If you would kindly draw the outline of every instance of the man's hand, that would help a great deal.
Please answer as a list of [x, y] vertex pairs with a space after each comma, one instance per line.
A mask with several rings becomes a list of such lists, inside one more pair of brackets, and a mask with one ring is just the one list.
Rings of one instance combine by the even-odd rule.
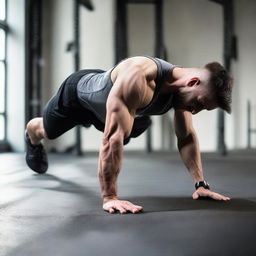
[[212, 191], [208, 189], [202, 188], [204, 187], [199, 187], [193, 194], [193, 196], [192, 194], [193, 199], [198, 199], [200, 197], [209, 197], [215, 200], [220, 200], [229, 201], [230, 199], [231, 198], [222, 195], [218, 193]]
[[127, 211], [132, 213], [134, 214], [139, 212], [142, 211], [143, 208], [141, 206], [135, 205], [128, 201], [126, 201], [115, 199], [113, 199], [103, 203], [103, 208], [106, 212], [107, 211], [112, 214], [115, 213], [116, 210], [123, 214], [127, 213]]

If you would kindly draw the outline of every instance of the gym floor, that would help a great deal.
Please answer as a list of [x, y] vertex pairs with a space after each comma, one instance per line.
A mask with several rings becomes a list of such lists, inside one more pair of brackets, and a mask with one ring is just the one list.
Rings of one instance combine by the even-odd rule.
[[24, 161], [24, 154], [5, 153], [0, 155], [0, 256], [28, 256], [32, 255], [43, 256], [78, 256], [104, 255], [117, 256], [144, 255], [151, 256], [171, 255], [175, 256], [194, 255], [198, 256], [221, 255], [256, 255], [255, 239], [256, 235], [256, 163], [255, 152], [234, 152], [224, 158], [213, 154], [203, 154], [205, 178], [210, 182], [212, 189], [232, 198], [231, 202], [219, 202], [211, 200], [193, 200], [191, 196], [194, 190], [193, 182], [177, 154], [161, 153], [155, 153], [148, 155], [141, 153], [125, 153], [122, 170], [119, 177], [119, 192], [120, 198], [129, 200], [144, 207], [144, 212], [136, 215], [130, 214], [123, 215], [117, 214], [111, 215], [101, 209], [102, 205], [97, 175], [97, 154], [88, 154], [83, 157], [78, 157], [70, 155], [54, 154], [49, 155], [50, 166], [47, 175], [38, 175], [29, 170]]

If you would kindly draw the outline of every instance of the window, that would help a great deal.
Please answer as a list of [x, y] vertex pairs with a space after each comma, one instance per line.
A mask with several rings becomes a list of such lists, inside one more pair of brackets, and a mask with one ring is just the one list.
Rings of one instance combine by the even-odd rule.
[[6, 139], [6, 35], [7, 31], [6, 18], [6, 0], [0, 0], [0, 142], [5, 141]]
[[5, 20], [6, 18], [6, 0], [0, 0], [0, 8], [1, 6], [0, 11], [0, 20]]

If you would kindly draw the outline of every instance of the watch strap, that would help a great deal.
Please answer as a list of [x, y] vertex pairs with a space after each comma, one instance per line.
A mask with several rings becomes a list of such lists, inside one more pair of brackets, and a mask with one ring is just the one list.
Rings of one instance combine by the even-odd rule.
[[210, 189], [209, 183], [205, 180], [201, 181], [199, 181], [195, 183], [195, 186], [196, 190], [200, 187], [204, 187], [206, 189]]

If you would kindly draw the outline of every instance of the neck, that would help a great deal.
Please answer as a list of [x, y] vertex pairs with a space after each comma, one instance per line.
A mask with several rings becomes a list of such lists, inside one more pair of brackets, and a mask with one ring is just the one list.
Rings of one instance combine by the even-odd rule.
[[169, 93], [174, 93], [178, 92], [180, 88], [185, 86], [187, 79], [187, 70], [189, 69], [185, 68], [175, 67], [172, 72], [170, 80], [164, 84], [163, 91]]
[[175, 67], [172, 72], [170, 80], [165, 84], [164, 89], [163, 91], [169, 93], [174, 93], [179, 92], [180, 89], [186, 86], [191, 78], [192, 77], [202, 77], [202, 69], [196, 68], [185, 68]]

